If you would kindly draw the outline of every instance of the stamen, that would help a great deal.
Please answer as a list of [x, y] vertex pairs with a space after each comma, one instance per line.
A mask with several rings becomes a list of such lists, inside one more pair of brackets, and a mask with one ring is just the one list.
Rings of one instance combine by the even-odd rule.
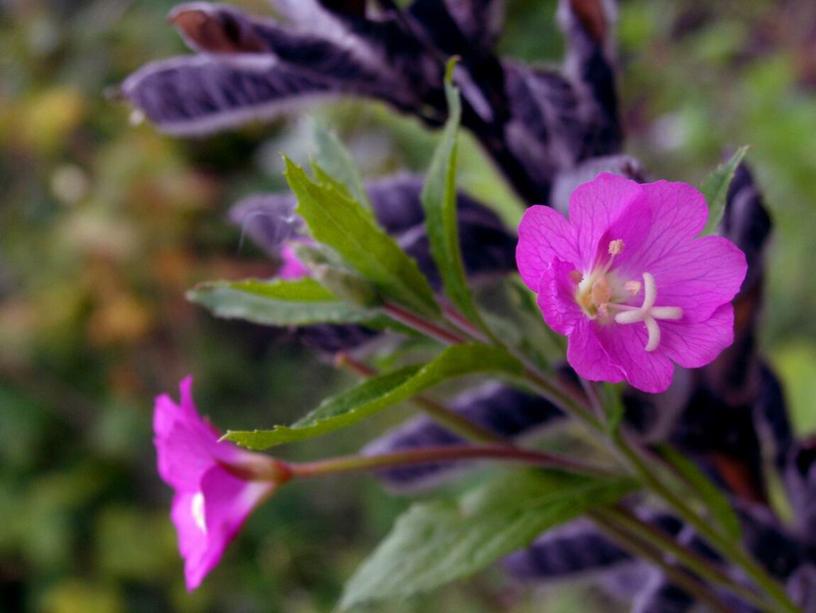
[[624, 288], [630, 295], [635, 296], [640, 292], [642, 286], [641, 282], [637, 281], [628, 281], [624, 284]]
[[613, 256], [618, 255], [624, 250], [625, 244], [622, 239], [617, 239], [609, 242], [608, 249], [608, 253]]
[[204, 504], [205, 502], [203, 494], [200, 490], [194, 494], [191, 501], [191, 511], [195, 524], [202, 532], [206, 534], [207, 530], [205, 516], [205, 508]]
[[[661, 339], [661, 331], [657, 320], [680, 320], [684, 314], [682, 308], [670, 306], [654, 306], [657, 296], [656, 284], [652, 274], [644, 271], [643, 276], [644, 299], [641, 307], [623, 311], [615, 315], [616, 323], [625, 325], [641, 322], [645, 324], [648, 336], [645, 348], [646, 352], [652, 352], [659, 346]], [[625, 289], [629, 283], [639, 283], [631, 281], [624, 285]]]

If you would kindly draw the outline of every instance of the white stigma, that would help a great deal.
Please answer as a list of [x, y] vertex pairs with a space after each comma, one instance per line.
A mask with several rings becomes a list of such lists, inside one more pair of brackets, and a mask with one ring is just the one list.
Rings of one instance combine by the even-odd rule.
[[207, 531], [205, 516], [205, 502], [203, 493], [200, 490], [193, 495], [191, 502], [191, 513], [196, 525], [205, 535]]
[[656, 284], [652, 274], [643, 272], [643, 281], [644, 296], [642, 306], [623, 311], [615, 315], [615, 321], [620, 324], [631, 324], [643, 322], [647, 328], [648, 338], [645, 348], [646, 352], [652, 352], [659, 346], [661, 339], [661, 332], [657, 320], [680, 320], [684, 313], [681, 307], [661, 306], [654, 306], [657, 296]]

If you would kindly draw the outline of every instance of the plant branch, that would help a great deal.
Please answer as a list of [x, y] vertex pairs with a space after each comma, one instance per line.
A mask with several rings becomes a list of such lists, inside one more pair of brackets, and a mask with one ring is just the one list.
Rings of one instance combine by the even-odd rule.
[[768, 610], [767, 606], [755, 592], [738, 583], [719, 568], [712, 562], [690, 548], [684, 546], [656, 526], [642, 520], [628, 510], [620, 506], [604, 508], [602, 512], [606, 520], [612, 521], [630, 532], [638, 534], [645, 540], [649, 541], [657, 548], [670, 554], [698, 576], [724, 588], [751, 604], [763, 610]]
[[651, 562], [661, 569], [669, 581], [687, 592], [701, 602], [710, 606], [712, 610], [724, 613], [730, 613], [730, 608], [724, 604], [716, 593], [695, 577], [687, 573], [666, 560], [660, 550], [649, 543], [640, 538], [638, 534], [630, 532], [600, 511], [595, 510], [588, 513], [605, 533], [623, 548], [639, 557]]
[[607, 478], [615, 476], [610, 473], [558, 455], [536, 451], [521, 449], [505, 445], [486, 445], [478, 446], [463, 444], [422, 448], [369, 456], [346, 456], [304, 463], [292, 463], [288, 465], [293, 476], [308, 478], [331, 474], [366, 471], [412, 465], [467, 460], [490, 460], [512, 462], [540, 466], [581, 474], [590, 474]]

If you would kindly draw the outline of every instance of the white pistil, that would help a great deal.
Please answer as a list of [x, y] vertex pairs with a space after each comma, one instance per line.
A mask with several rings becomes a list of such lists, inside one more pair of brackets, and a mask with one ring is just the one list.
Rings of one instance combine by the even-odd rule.
[[657, 320], [680, 320], [684, 313], [681, 307], [661, 306], [654, 306], [657, 296], [656, 284], [652, 274], [643, 272], [643, 281], [644, 296], [642, 305], [638, 308], [632, 308], [616, 314], [615, 321], [620, 324], [632, 324], [644, 321], [649, 336], [645, 348], [646, 352], [652, 352], [659, 346], [661, 339], [661, 332]]
[[198, 491], [193, 496], [191, 502], [191, 513], [196, 525], [203, 533], [207, 533], [205, 514], [205, 500], [202, 492]]

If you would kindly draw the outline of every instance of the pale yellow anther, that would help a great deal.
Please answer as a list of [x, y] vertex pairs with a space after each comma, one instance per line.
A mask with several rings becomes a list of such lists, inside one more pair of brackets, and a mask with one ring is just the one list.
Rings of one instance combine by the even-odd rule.
[[632, 296], [638, 295], [642, 287], [642, 283], [638, 281], [631, 281], [631, 280], [624, 283], [624, 290]]
[[608, 247], [608, 251], [610, 255], [618, 255], [624, 250], [625, 244], [622, 239], [611, 240]]

